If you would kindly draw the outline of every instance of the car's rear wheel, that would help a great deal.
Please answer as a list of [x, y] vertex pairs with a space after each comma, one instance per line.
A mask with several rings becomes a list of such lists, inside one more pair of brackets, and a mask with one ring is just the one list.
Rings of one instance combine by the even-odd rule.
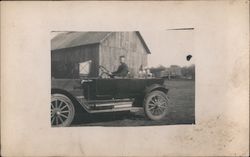
[[169, 108], [169, 100], [165, 93], [164, 93], [161, 91], [153, 91], [146, 95], [146, 96], [144, 100], [144, 109], [146, 117], [152, 120], [159, 120], [165, 117], [168, 112]]
[[75, 113], [75, 109], [73, 104], [71, 100], [66, 96], [62, 94], [52, 94], [51, 97], [51, 126], [56, 127], [64, 127], [69, 126], [72, 122], [74, 118]]

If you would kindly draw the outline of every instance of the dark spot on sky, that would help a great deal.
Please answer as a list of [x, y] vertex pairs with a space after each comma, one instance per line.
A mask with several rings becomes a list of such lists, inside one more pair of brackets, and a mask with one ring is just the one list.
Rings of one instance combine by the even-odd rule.
[[190, 61], [192, 57], [192, 55], [187, 55], [186, 58], [187, 61]]

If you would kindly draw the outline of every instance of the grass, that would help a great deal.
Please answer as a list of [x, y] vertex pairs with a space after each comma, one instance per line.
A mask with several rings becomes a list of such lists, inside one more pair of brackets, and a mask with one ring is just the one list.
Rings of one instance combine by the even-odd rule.
[[175, 80], [171, 81], [165, 81], [166, 86], [169, 88], [169, 92], [168, 94], [171, 101], [171, 111], [168, 117], [172, 119], [171, 123], [176, 124], [174, 123], [178, 124], [195, 123], [195, 82], [193, 81], [187, 80], [173, 81]]

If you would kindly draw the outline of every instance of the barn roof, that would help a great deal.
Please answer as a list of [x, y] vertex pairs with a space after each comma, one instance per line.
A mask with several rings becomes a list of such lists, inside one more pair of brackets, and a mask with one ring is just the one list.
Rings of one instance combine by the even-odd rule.
[[[52, 39], [51, 44], [51, 48], [52, 52], [54, 50], [68, 48], [80, 46], [84, 45], [88, 45], [92, 44], [101, 43], [101, 41], [107, 37], [110, 33], [114, 33], [112, 32], [67, 32], [65, 33], [61, 33], [57, 35]], [[138, 36], [147, 52], [150, 53], [150, 51], [147, 46], [144, 40], [139, 32], [137, 31], [136, 33]]]
[[52, 50], [68, 48], [73, 47], [84, 45], [87, 45], [96, 43], [100, 43], [100, 41], [106, 37], [110, 32], [66, 32], [68, 33], [63, 33], [59, 34], [52, 39], [51, 44], [51, 48]]

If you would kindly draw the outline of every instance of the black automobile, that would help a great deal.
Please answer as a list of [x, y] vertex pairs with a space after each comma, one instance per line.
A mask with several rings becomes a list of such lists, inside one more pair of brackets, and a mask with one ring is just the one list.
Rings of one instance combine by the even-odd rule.
[[98, 78], [91, 78], [87, 77], [79, 79], [52, 79], [51, 96], [51, 126], [69, 126], [78, 112], [77, 111], [81, 110], [83, 114], [101, 113], [108, 112], [129, 111], [135, 108], [144, 108], [144, 111], [147, 118], [151, 120], [159, 120], [165, 117], [168, 112], [169, 108], [169, 100], [167, 96], [168, 90], [164, 85], [164, 80], [160, 78], [114, 78], [108, 77], [110, 73], [103, 67], [99, 66], [101, 72]]

